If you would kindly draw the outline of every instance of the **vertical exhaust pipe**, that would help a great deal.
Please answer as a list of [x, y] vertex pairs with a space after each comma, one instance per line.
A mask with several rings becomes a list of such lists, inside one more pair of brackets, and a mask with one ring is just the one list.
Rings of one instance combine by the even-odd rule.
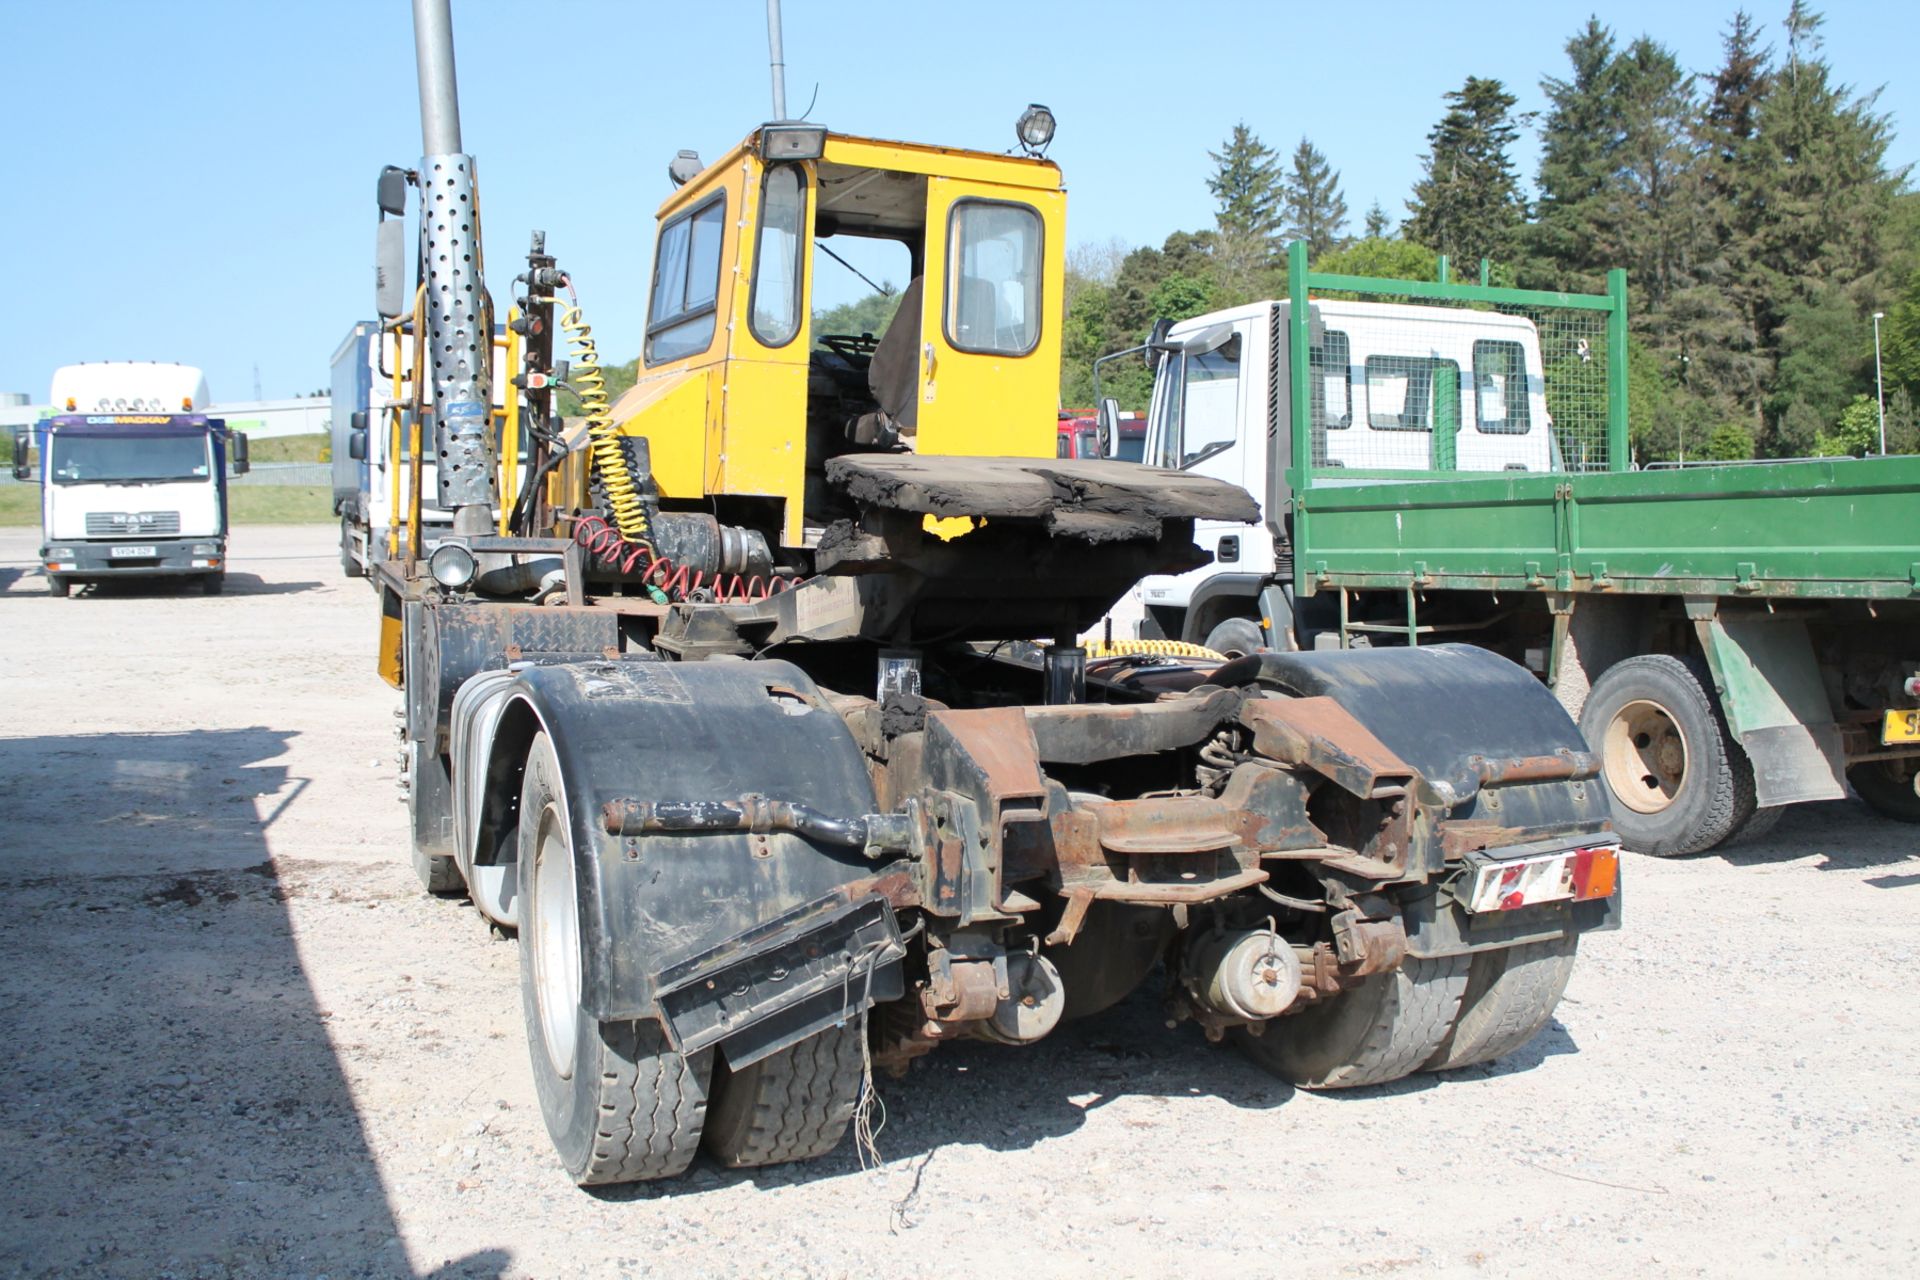
[[778, 122], [787, 120], [785, 86], [781, 0], [767, 0], [767, 20], [772, 92], [772, 120]]
[[420, 237], [427, 310], [426, 353], [430, 356], [435, 420], [434, 441], [440, 503], [453, 511], [455, 532], [481, 535], [492, 529], [497, 473], [491, 434], [492, 314], [485, 292], [475, 160], [462, 149], [449, 0], [413, 0], [422, 133]]

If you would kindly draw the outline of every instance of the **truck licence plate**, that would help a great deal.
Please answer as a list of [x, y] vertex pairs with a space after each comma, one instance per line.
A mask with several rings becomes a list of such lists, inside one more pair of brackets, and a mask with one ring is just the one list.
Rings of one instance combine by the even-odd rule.
[[111, 558], [154, 558], [158, 554], [155, 546], [143, 546], [125, 545], [112, 547], [110, 551]]
[[1882, 740], [1883, 744], [1920, 742], [1920, 710], [1889, 710], [1884, 713]]

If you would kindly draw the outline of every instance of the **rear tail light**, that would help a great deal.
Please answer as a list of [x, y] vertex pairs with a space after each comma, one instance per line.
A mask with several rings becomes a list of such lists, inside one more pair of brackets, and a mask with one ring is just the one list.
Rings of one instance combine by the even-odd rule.
[[1584, 901], [1611, 897], [1617, 884], [1617, 845], [1595, 845], [1505, 860], [1488, 859], [1477, 864], [1466, 906], [1472, 912], [1500, 911], [1559, 901]]

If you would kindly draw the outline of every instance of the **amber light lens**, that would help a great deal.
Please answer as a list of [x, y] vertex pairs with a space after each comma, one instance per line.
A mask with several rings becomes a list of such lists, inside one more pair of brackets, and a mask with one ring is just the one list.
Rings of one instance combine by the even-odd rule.
[[1610, 846], [1580, 849], [1576, 858], [1574, 879], [1576, 900], [1604, 899], [1613, 895], [1617, 884], [1618, 868], [1617, 848]]

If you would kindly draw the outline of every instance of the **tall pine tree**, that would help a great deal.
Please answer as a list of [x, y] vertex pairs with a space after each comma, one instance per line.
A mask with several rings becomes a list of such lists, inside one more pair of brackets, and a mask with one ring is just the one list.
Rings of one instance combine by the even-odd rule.
[[1308, 242], [1310, 257], [1315, 258], [1339, 246], [1348, 214], [1337, 171], [1332, 170], [1325, 156], [1304, 136], [1293, 154], [1291, 167], [1281, 180], [1283, 207], [1283, 238], [1288, 241], [1303, 240]]
[[1428, 136], [1430, 151], [1423, 159], [1425, 175], [1415, 186], [1405, 233], [1411, 239], [1467, 263], [1504, 252], [1525, 215], [1525, 204], [1508, 151], [1519, 135], [1512, 111], [1518, 100], [1498, 80], [1468, 76], [1461, 89], [1444, 95], [1451, 108]]
[[1281, 224], [1280, 179], [1277, 155], [1242, 122], [1235, 125], [1220, 153], [1208, 152], [1217, 167], [1206, 183], [1218, 202], [1216, 217], [1217, 230], [1224, 236], [1242, 236], [1268, 243], [1277, 237]]

